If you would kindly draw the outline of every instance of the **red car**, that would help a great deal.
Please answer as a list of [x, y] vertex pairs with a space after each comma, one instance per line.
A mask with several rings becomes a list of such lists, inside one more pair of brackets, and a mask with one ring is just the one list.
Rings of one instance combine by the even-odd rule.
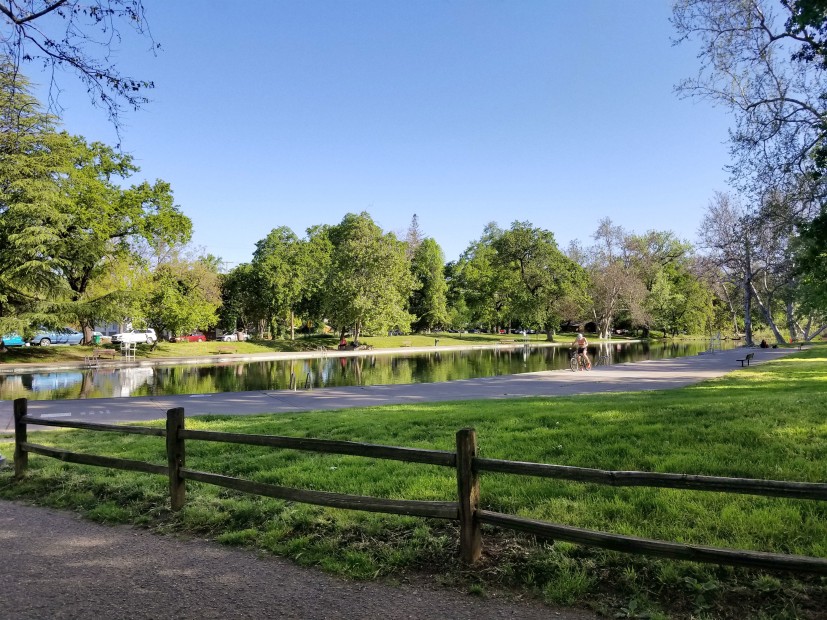
[[206, 337], [202, 332], [194, 331], [189, 334], [176, 337], [175, 340], [177, 342], [206, 342]]

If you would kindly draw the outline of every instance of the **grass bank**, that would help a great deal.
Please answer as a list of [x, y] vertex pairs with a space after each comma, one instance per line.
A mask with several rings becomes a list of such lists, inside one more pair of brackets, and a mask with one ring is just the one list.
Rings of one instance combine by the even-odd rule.
[[[396, 578], [409, 571], [426, 571], [443, 583], [461, 586], [479, 595], [500, 588], [528, 591], [553, 603], [586, 605], [615, 617], [818, 617], [827, 606], [827, 580], [643, 558], [534, 539], [491, 529], [484, 530], [486, 555], [478, 572], [464, 571], [455, 560], [457, 533], [451, 523], [313, 507], [246, 495], [191, 483], [186, 509], [176, 514], [169, 512], [165, 478], [69, 465], [34, 455], [29, 479], [15, 484], [8, 471], [0, 474], [0, 495], [75, 510], [102, 522], [132, 523], [165, 532], [181, 532], [285, 555], [301, 563], [360, 579]], [[655, 471], [824, 482], [827, 459], [827, 420], [823, 394], [827, 386], [827, 347], [820, 346], [779, 361], [737, 371], [721, 379], [678, 390], [590, 396], [411, 405], [275, 416], [192, 418], [189, 428], [341, 439], [426, 448], [452, 449], [456, 429], [475, 426], [482, 456], [611, 469]], [[827, 557], [827, 503], [664, 489], [614, 488], [484, 473], [482, 480], [482, 505], [488, 509], [575, 526], [637, 536], [717, 546]], [[434, 467], [335, 455], [322, 455], [192, 442], [187, 446], [189, 467], [289, 486], [393, 498], [451, 500], [455, 494], [453, 471]], [[70, 431], [37, 434], [37, 442], [73, 450], [165, 463], [162, 439]], [[11, 445], [0, 443], [0, 453], [11, 459]]]

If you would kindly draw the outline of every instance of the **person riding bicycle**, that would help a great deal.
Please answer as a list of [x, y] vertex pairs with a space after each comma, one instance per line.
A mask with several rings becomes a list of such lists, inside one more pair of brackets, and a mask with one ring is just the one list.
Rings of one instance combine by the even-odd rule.
[[585, 368], [590, 371], [591, 367], [591, 363], [587, 351], [588, 341], [582, 333], [578, 333], [574, 341], [573, 340], [572, 346], [577, 348], [576, 355], [584, 357], [585, 363]]

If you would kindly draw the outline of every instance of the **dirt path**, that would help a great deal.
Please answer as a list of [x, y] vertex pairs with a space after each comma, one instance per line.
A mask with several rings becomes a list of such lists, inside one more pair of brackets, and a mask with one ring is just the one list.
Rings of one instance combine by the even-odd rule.
[[202, 541], [184, 541], [123, 526], [109, 527], [85, 521], [69, 513], [0, 500], [0, 617], [6, 620], [79, 619], [127, 619], [131, 620], [236, 618], [333, 619], [415, 618], [475, 619], [539, 619], [584, 620], [596, 617], [590, 613], [550, 608], [534, 602], [482, 598], [451, 591], [404, 584], [397, 587], [382, 584], [347, 581], [273, 557], [259, 557], [251, 551], [233, 549]]

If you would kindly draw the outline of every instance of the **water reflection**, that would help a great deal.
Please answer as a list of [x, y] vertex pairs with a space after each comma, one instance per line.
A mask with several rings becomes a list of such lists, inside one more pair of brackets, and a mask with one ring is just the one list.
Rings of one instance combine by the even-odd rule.
[[[294, 376], [297, 386], [327, 387], [440, 382], [566, 368], [569, 360], [568, 347], [527, 347], [455, 351], [435, 351], [422, 354], [339, 357], [334, 355], [318, 359], [255, 362], [242, 364], [223, 363], [199, 366], [192, 365], [151, 367], [107, 368], [0, 376], [0, 399], [7, 400], [22, 397], [39, 400], [208, 393], [288, 389]], [[600, 343], [588, 348], [593, 361], [604, 355], [612, 363], [695, 355], [707, 347], [699, 343]]]

